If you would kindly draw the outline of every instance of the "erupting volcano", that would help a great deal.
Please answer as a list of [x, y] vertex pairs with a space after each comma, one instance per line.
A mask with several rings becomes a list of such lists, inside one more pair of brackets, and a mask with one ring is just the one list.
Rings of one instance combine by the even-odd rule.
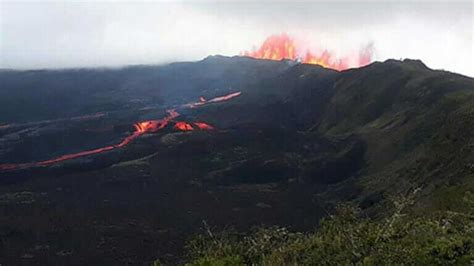
[[[95, 149], [69, 154], [63, 155], [59, 157], [43, 161], [14, 164], [0, 164], [0, 171], [5, 170], [12, 170], [31, 167], [46, 166], [56, 163], [81, 157], [100, 153], [123, 147], [130, 143], [131, 141], [144, 134], [156, 132], [166, 127], [170, 122], [174, 122], [174, 129], [182, 131], [191, 131], [195, 129], [206, 130], [212, 130], [215, 128], [205, 122], [196, 122], [190, 123], [182, 121], [174, 121], [174, 119], [180, 116], [179, 112], [174, 108], [166, 110], [167, 115], [161, 119], [157, 120], [144, 121], [133, 124], [134, 130], [132, 134], [123, 139], [120, 143]], [[223, 96], [217, 97], [207, 101], [204, 97], [200, 97], [200, 101], [182, 106], [184, 108], [190, 108], [229, 100], [240, 95], [241, 91]]]
[[259, 48], [252, 51], [246, 51], [240, 54], [259, 59], [263, 59], [278, 60], [287, 59], [300, 61], [302, 63], [313, 64], [317, 64], [327, 68], [338, 70], [344, 70], [353, 67], [359, 67], [364, 66], [372, 62], [372, 46], [370, 45], [359, 51], [359, 54], [347, 56], [340, 58], [336, 57], [333, 53], [326, 49], [317, 50], [303, 49], [297, 43], [294, 39], [285, 34], [278, 35], [273, 35], [267, 38]]

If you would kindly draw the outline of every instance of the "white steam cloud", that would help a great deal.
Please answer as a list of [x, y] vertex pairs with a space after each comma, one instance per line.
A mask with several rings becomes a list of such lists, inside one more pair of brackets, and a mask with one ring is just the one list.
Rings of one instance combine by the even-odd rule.
[[260, 45], [267, 36], [284, 32], [305, 40], [309, 46], [326, 48], [337, 54], [345, 55], [372, 42], [375, 60], [407, 58], [421, 59], [430, 67], [474, 76], [473, 55], [473, 5], [472, 1], [458, 2], [374, 2], [279, 2], [265, 1], [261, 3], [239, 2], [234, 3], [194, 2], [77, 2], [17, 2], [0, 0], [0, 68], [18, 68], [22, 69], [41, 68], [116, 66], [132, 64], [153, 64], [187, 60], [198, 60], [210, 54], [237, 55], [241, 52]]

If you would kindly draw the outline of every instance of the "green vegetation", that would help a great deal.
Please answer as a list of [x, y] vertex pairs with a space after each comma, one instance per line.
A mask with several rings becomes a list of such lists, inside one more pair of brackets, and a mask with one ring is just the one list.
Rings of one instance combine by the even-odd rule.
[[438, 212], [428, 216], [419, 217], [403, 214], [404, 209], [411, 200], [407, 200], [396, 204], [394, 214], [382, 221], [376, 221], [362, 217], [360, 210], [349, 205], [339, 206], [333, 214], [322, 220], [319, 226], [314, 232], [304, 233], [291, 232], [284, 228], [259, 228], [247, 235], [242, 235], [232, 231], [226, 231], [215, 234], [206, 226], [206, 233], [195, 237], [188, 244], [187, 248], [190, 261], [188, 265], [349, 265], [389, 265], [393, 264], [424, 265], [472, 265], [474, 261], [474, 212], [467, 214], [452, 212]]

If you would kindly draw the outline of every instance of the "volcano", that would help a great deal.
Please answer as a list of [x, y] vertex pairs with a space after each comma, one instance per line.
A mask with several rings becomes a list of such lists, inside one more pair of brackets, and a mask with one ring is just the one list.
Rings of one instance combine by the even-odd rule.
[[0, 71], [0, 209], [0, 263], [14, 265], [19, 263], [89, 265], [149, 264], [156, 259], [166, 264], [183, 264], [185, 242], [204, 227], [210, 233], [230, 227], [241, 233], [255, 226], [283, 226], [293, 230], [309, 231], [339, 203], [349, 203], [359, 205], [364, 216], [385, 219], [394, 197], [419, 187], [422, 192], [408, 211], [420, 214], [446, 209], [462, 213], [473, 187], [474, 80], [469, 77], [429, 68], [419, 60], [389, 60], [382, 62], [361, 61], [359, 69], [321, 51], [309, 51], [316, 61], [293, 61], [307, 53], [293, 49], [291, 37], [278, 35], [267, 40], [261, 48], [239, 57], [211, 56], [196, 62], [179, 62], [166, 65], [134, 66], [115, 69], [81, 69], [18, 71]]

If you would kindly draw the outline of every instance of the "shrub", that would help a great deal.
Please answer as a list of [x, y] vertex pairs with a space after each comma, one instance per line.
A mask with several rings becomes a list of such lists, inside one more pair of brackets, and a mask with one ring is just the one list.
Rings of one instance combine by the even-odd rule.
[[449, 264], [464, 265], [472, 265], [474, 261], [474, 215], [450, 212], [436, 213], [428, 217], [411, 217], [403, 215], [398, 211], [384, 221], [375, 221], [360, 217], [358, 209], [346, 205], [338, 208], [335, 214], [322, 220], [318, 229], [313, 232], [303, 233], [291, 232], [284, 228], [275, 227], [271, 228], [259, 228], [246, 235], [239, 234], [228, 230], [214, 235], [207, 226], [206, 233], [195, 237], [188, 244], [189, 265], [328, 265], [345, 265], [350, 264], [365, 265], [396, 264], [423, 265], [430, 264], [445, 265]]

